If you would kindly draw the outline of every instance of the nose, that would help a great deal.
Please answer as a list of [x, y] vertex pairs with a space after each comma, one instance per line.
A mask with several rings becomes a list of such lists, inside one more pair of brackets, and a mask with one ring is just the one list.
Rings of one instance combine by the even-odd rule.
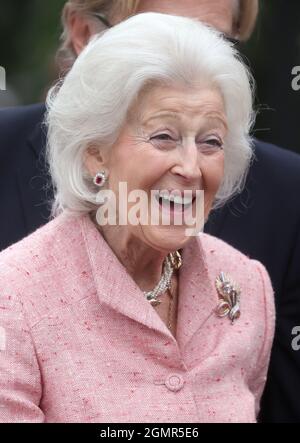
[[187, 181], [195, 183], [199, 185], [202, 177], [200, 157], [197, 147], [194, 141], [187, 144], [181, 149], [177, 150], [176, 164], [173, 165], [172, 172], [174, 174], [180, 176]]

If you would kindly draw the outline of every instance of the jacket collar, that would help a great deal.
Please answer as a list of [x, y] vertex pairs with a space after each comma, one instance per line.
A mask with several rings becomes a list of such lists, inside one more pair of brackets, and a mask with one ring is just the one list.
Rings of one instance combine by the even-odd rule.
[[46, 127], [43, 124], [43, 120], [46, 109], [45, 105], [40, 105], [40, 107], [39, 112], [40, 112], [38, 120], [28, 138], [27, 141], [28, 144], [34, 152], [37, 158], [39, 158], [41, 154], [44, 155], [46, 143], [47, 133]]
[[[87, 250], [98, 295], [101, 303], [105, 303], [115, 310], [148, 327], [175, 340], [171, 333], [153, 308], [145, 298], [142, 292], [103, 238], [89, 217], [85, 216], [81, 221], [81, 227]], [[193, 237], [183, 250], [183, 264], [179, 272], [179, 294], [177, 328], [176, 340], [181, 349], [186, 346], [193, 336], [213, 314], [218, 302], [218, 297], [207, 266], [205, 254], [202, 243], [201, 237]]]
[[24, 218], [24, 234], [29, 234], [49, 220], [50, 210], [50, 206], [49, 202], [52, 200], [53, 194], [50, 178], [47, 173], [45, 159], [46, 133], [46, 129], [42, 123], [45, 107], [44, 105], [34, 105], [32, 112], [34, 112], [34, 125], [27, 139], [22, 141], [22, 148], [26, 148], [22, 157], [23, 161], [17, 169], [16, 177], [19, 195], [21, 202], [21, 206]]

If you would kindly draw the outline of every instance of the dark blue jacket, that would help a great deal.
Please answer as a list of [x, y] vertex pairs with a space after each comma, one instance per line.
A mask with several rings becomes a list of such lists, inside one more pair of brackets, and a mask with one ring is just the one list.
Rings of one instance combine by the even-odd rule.
[[[300, 422], [300, 351], [292, 350], [292, 331], [295, 326], [300, 326], [300, 198], [300, 156], [277, 147], [256, 140], [255, 145], [256, 158], [251, 167], [244, 191], [223, 208], [212, 214], [206, 227], [206, 232], [221, 238], [247, 255], [262, 262], [269, 271], [275, 292], [277, 315], [277, 326], [268, 379], [262, 403], [261, 420], [265, 422]], [[44, 104], [33, 106], [0, 110], [0, 199], [2, 208], [0, 222], [0, 250], [24, 237], [46, 222], [49, 216], [52, 193], [45, 167], [45, 131], [41, 124], [45, 110]]]
[[226, 241], [250, 257], [261, 261], [266, 267], [270, 275], [275, 293], [277, 320], [275, 336], [267, 382], [262, 401], [261, 422], [300, 422], [300, 350], [293, 350], [292, 342], [295, 337], [292, 333], [295, 326], [300, 326], [300, 165], [300, 156], [272, 145], [256, 140], [255, 147], [256, 159], [253, 163], [249, 173], [244, 191], [225, 207], [211, 215], [206, 227], [207, 232]]
[[45, 145], [46, 135], [42, 123], [45, 111], [45, 105], [34, 105], [24, 107], [0, 109], [0, 199], [1, 207], [0, 230], [0, 250], [21, 239], [46, 222], [49, 217], [50, 206], [46, 201], [52, 198], [52, 191], [46, 192], [47, 178], [45, 163]]

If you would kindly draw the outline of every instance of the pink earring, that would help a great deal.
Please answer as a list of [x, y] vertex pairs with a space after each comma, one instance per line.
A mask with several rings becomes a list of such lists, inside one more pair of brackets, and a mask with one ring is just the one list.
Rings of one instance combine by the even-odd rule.
[[99, 187], [103, 187], [107, 180], [108, 176], [105, 171], [100, 171], [102, 172], [98, 172], [94, 178], [94, 180], [93, 181], [95, 185]]

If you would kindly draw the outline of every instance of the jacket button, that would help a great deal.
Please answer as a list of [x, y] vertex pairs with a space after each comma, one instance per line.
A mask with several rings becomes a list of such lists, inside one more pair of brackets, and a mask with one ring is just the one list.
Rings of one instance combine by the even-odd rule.
[[166, 378], [165, 383], [166, 387], [171, 391], [175, 392], [181, 390], [184, 385], [184, 380], [182, 376], [178, 374], [171, 374]]

